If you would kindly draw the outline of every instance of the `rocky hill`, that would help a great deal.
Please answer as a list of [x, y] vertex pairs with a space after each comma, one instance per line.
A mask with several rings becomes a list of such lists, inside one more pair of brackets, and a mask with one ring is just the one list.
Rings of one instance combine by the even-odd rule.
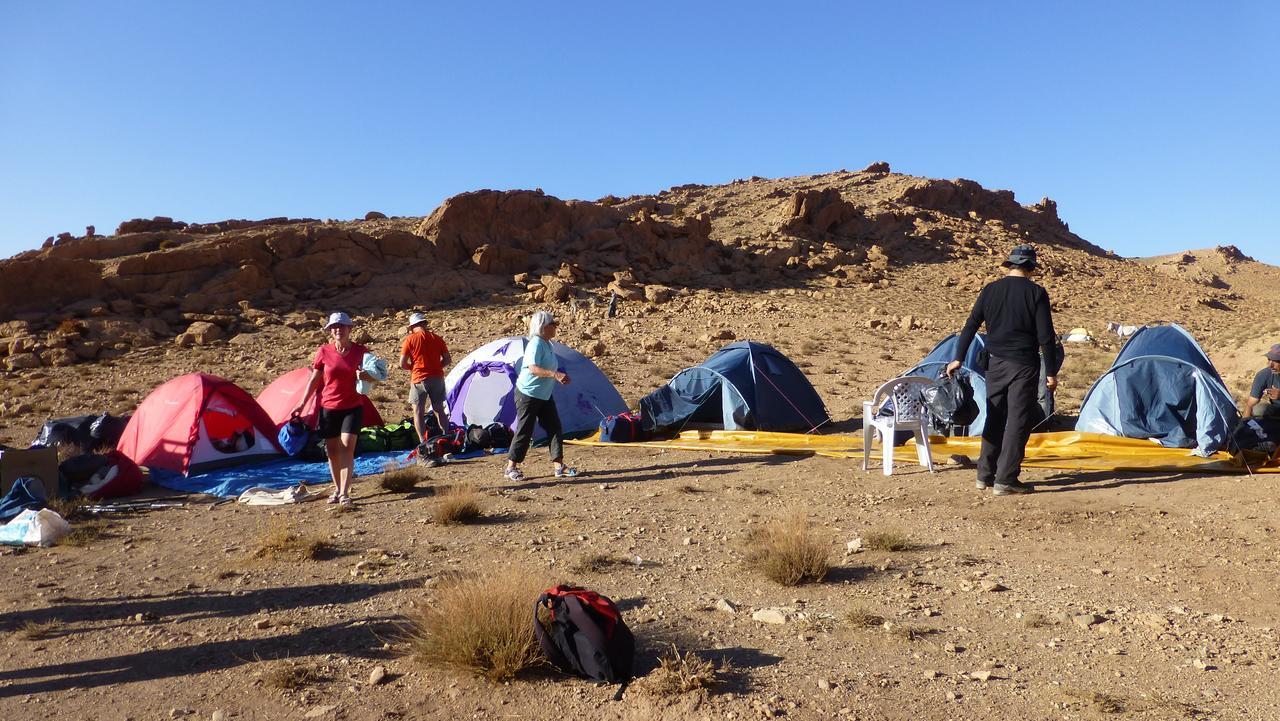
[[[864, 355], [887, 372], [907, 367], [936, 340], [959, 327], [977, 289], [999, 272], [998, 263], [1013, 245], [1027, 241], [1039, 247], [1061, 330], [1084, 325], [1102, 341], [1065, 395], [1082, 395], [1119, 343], [1102, 334], [1107, 322], [1181, 321], [1215, 354], [1239, 351], [1242, 375], [1270, 341], [1276, 270], [1227, 249], [1136, 261], [1107, 252], [1072, 233], [1049, 198], [1024, 206], [1008, 191], [986, 189], [973, 181], [931, 179], [898, 174], [879, 162], [865, 169], [779, 179], [752, 178], [718, 186], [681, 185], [653, 195], [583, 201], [559, 199], [534, 190], [468, 192], [449, 199], [427, 216], [388, 218], [374, 211], [361, 220], [276, 219], [194, 224], [163, 218], [128, 220], [112, 236], [64, 237], [0, 263], [0, 365], [14, 381], [45, 369], [103, 363], [104, 392], [115, 392], [110, 369], [124, 362], [148, 383], [198, 368], [227, 374], [248, 387], [279, 365], [295, 364], [317, 340], [320, 314], [339, 308], [358, 314], [366, 335], [391, 355], [406, 313], [423, 307], [460, 349], [520, 328], [519, 317], [538, 305], [556, 305], [573, 318], [561, 332], [600, 361], [629, 398], [637, 398], [680, 367], [697, 362], [730, 336], [758, 338], [798, 355], [816, 347], [831, 355], [830, 377], [816, 382], [825, 396], [858, 395], [884, 375], [854, 368], [849, 358]], [[617, 320], [605, 322], [604, 307], [614, 293], [621, 300]], [[47, 413], [77, 410], [57, 401], [48, 403]], [[122, 408], [145, 389], [141, 386], [119, 400]], [[243, 355], [242, 366], [224, 367]]]

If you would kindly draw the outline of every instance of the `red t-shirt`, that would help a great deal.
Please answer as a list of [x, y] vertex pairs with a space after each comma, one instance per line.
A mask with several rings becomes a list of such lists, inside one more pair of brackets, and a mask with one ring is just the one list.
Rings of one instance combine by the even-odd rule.
[[318, 350], [312, 364], [313, 368], [322, 370], [322, 384], [319, 396], [320, 407], [331, 410], [343, 410], [362, 406], [362, 399], [356, 389], [357, 375], [367, 349], [363, 345], [352, 343], [345, 355], [339, 353], [332, 343], [325, 343]]
[[418, 383], [428, 378], [444, 376], [442, 357], [448, 354], [447, 346], [441, 337], [428, 331], [418, 332], [414, 330], [403, 341], [401, 354], [408, 357], [411, 363], [411, 383]]

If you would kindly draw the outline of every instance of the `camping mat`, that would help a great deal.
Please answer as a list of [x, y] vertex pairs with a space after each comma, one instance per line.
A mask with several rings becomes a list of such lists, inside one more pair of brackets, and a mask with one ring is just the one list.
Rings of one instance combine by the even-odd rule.
[[[1185, 471], [1215, 473], [1246, 473], [1244, 466], [1223, 451], [1206, 458], [1193, 455], [1189, 449], [1165, 448], [1151, 441], [1068, 431], [1031, 434], [1023, 466], [1071, 470]], [[672, 440], [628, 443], [600, 442], [598, 434], [590, 439], [567, 442], [576, 445], [608, 447], [633, 447], [771, 454], [813, 454], [838, 458], [860, 458], [862, 454], [862, 434], [817, 435], [773, 432], [701, 430], [684, 432]], [[951, 455], [963, 455], [976, 460], [981, 444], [981, 437], [954, 437], [930, 436], [930, 447], [935, 463], [947, 463]], [[895, 462], [916, 462], [912, 440], [895, 452]], [[1280, 473], [1280, 467], [1273, 461], [1263, 468], [1252, 466], [1254, 473]], [[879, 443], [873, 445], [872, 457], [879, 460]]]
[[[174, 490], [226, 497], [238, 497], [244, 490], [254, 487], [277, 489], [304, 483], [311, 485], [329, 483], [331, 478], [327, 461], [309, 462], [293, 459], [285, 459], [256, 464], [242, 465], [189, 476], [163, 469], [152, 469], [150, 476], [153, 483]], [[400, 451], [363, 454], [354, 461], [355, 477], [381, 473], [388, 462], [405, 460], [409, 453]]]

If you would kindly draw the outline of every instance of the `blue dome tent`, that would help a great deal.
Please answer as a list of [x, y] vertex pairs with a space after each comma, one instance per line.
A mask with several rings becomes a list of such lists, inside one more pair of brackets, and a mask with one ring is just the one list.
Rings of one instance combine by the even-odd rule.
[[[446, 397], [450, 421], [464, 427], [469, 424], [486, 425], [498, 421], [514, 430], [515, 416], [514, 385], [523, 362], [527, 337], [509, 337], [495, 340], [475, 350], [455, 365], [446, 378]], [[577, 435], [595, 430], [605, 416], [626, 412], [628, 407], [616, 388], [589, 358], [561, 343], [551, 341], [559, 369], [571, 377], [569, 385], [555, 385], [553, 395], [565, 435]], [[535, 440], [546, 436], [539, 425], [535, 431]]]
[[1193, 448], [1196, 454], [1206, 456], [1225, 447], [1239, 416], [1234, 401], [1225, 384], [1203, 350], [1186, 330], [1176, 324], [1142, 327], [1123, 346], [1111, 368], [1092, 385], [1081, 407], [1076, 427], [1077, 431], [1155, 440], [1165, 447]]
[[680, 371], [670, 381], [640, 400], [644, 425], [651, 430], [677, 430], [690, 424], [711, 425], [729, 430], [812, 431], [830, 420], [824, 404], [810, 382], [791, 360], [771, 346], [748, 341], [739, 341], [721, 348], [700, 365]]

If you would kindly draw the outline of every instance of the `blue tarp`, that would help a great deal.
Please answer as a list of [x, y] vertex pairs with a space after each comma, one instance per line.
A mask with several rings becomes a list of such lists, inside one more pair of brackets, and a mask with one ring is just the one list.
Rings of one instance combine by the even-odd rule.
[[1152, 439], [1167, 447], [1194, 448], [1197, 454], [1206, 456], [1226, 447], [1238, 417], [1234, 400], [1208, 357], [1190, 334], [1177, 324], [1140, 328], [1122, 348], [1111, 368], [1090, 389], [1081, 407], [1076, 430], [1134, 438]]
[[642, 417], [647, 428], [665, 430], [682, 428], [691, 423], [707, 423], [729, 430], [810, 431], [826, 423], [829, 417], [821, 398], [806, 377], [785, 355], [768, 345], [747, 341], [740, 341], [723, 347], [700, 365], [680, 372], [667, 383], [641, 400]]
[[0, 523], [7, 523], [25, 510], [37, 511], [47, 506], [47, 498], [45, 490], [41, 481], [31, 477], [19, 477], [5, 496], [0, 501]]
[[[151, 482], [172, 490], [226, 497], [236, 497], [250, 487], [285, 488], [302, 483], [317, 485], [331, 482], [328, 463], [286, 459], [251, 465], [242, 465], [189, 476], [163, 469], [151, 469]], [[393, 451], [361, 455], [355, 459], [354, 469], [356, 477], [382, 473], [387, 462], [408, 460], [409, 452]]]

